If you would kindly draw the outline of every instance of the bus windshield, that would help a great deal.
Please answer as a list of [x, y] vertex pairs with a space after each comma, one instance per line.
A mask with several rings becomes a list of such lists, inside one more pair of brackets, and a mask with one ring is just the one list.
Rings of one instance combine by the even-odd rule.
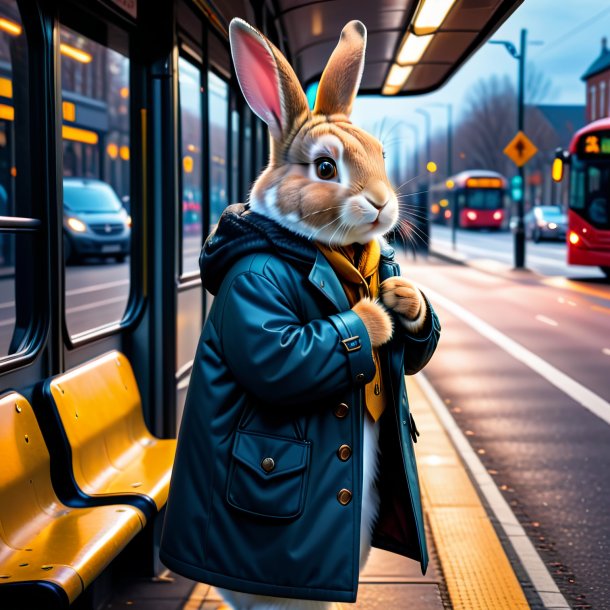
[[590, 159], [582, 160], [574, 156], [572, 162], [570, 197], [570, 208], [576, 212], [597, 229], [610, 229], [610, 160]]
[[111, 212], [117, 212], [122, 208], [121, 203], [112, 188], [108, 185], [102, 182], [96, 181], [66, 181], [64, 183], [64, 204], [66, 208], [73, 212], [90, 212], [94, 213]]
[[502, 208], [502, 193], [500, 190], [492, 189], [467, 189], [467, 202], [466, 207], [478, 210], [496, 210]]

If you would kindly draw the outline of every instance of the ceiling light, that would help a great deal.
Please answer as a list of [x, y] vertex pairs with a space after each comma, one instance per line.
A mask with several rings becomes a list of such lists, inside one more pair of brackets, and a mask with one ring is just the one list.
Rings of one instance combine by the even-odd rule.
[[413, 25], [413, 31], [418, 35], [423, 35], [435, 32], [441, 25], [454, 4], [456, 0], [422, 0]]
[[397, 63], [401, 65], [410, 64], [415, 64], [420, 60], [431, 41], [434, 35], [417, 36], [409, 32], [404, 40], [397, 57]]
[[413, 66], [400, 66], [397, 64], [393, 64], [390, 70], [384, 86], [384, 91], [387, 94], [395, 94], [401, 89], [413, 70]]

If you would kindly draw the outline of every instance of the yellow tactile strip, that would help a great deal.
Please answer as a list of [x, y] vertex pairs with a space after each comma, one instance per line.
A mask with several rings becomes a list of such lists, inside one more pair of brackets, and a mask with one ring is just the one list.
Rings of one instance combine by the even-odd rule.
[[422, 437], [415, 446], [424, 506], [452, 604], [454, 610], [517, 610], [530, 608], [503, 548], [461, 460], [415, 378], [407, 377], [407, 383], [410, 405]]

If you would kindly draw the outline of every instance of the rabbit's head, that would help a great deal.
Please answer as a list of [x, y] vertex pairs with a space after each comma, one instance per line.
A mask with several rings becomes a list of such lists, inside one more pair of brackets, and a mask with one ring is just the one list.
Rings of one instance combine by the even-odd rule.
[[374, 137], [351, 123], [349, 118], [362, 76], [366, 42], [366, 29], [360, 21], [351, 21], [344, 28], [320, 80], [314, 110], [310, 110], [303, 90], [291, 66], [279, 50], [262, 34], [242, 20], [234, 18], [230, 25], [231, 49], [237, 76], [244, 96], [254, 113], [268, 125], [271, 138], [270, 163], [253, 185], [250, 195], [251, 209], [267, 216], [294, 232], [322, 243], [333, 245], [363, 244], [389, 231], [398, 220], [398, 206], [396, 196], [386, 174], [382, 144]]

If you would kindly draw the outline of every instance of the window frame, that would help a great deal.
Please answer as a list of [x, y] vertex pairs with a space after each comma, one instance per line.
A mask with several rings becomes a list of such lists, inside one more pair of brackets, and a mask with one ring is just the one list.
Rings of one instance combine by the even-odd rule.
[[[56, 104], [55, 122], [58, 136], [56, 162], [57, 188], [57, 205], [59, 217], [58, 244], [60, 255], [63, 293], [61, 297], [61, 326], [64, 345], [67, 349], [72, 350], [135, 328], [143, 315], [145, 302], [145, 254], [142, 247], [145, 242], [143, 233], [146, 229], [144, 192], [147, 170], [144, 166], [148, 159], [143, 145], [146, 140], [146, 115], [147, 107], [143, 98], [142, 83], [145, 77], [142, 66], [138, 63], [135, 46], [137, 37], [136, 24], [103, 11], [92, 13], [78, 5], [60, 6], [55, 22], [57, 35], [53, 42], [55, 65], [54, 77]], [[129, 178], [130, 215], [132, 219], [130, 253], [129, 290], [126, 306], [121, 320], [113, 322], [71, 335], [67, 325], [65, 292], [66, 280], [66, 268], [63, 252], [63, 222], [61, 218], [63, 211], [63, 141], [61, 134], [63, 121], [62, 104], [63, 99], [61, 69], [60, 38], [59, 32], [62, 25], [91, 40], [124, 55], [129, 59], [129, 143], [130, 151]], [[112, 39], [115, 44], [109, 44], [108, 39]], [[124, 46], [115, 43], [122, 40]]]
[[[188, 62], [198, 70], [200, 75], [200, 86], [203, 91], [200, 95], [201, 121], [204, 128], [200, 161], [202, 197], [201, 208], [201, 248], [208, 233], [207, 229], [208, 225], [204, 206], [203, 195], [209, 191], [209, 168], [205, 162], [209, 155], [208, 132], [209, 134], [207, 93], [208, 89], [207, 69], [208, 71], [206, 54], [200, 49], [196, 49], [192, 42], [184, 36], [180, 36], [178, 44], [178, 57]], [[179, 66], [176, 78], [178, 95], [177, 104], [179, 118], [177, 122], [177, 152], [179, 159], [178, 184], [178, 218], [179, 216], [177, 247], [178, 252], [177, 261], [178, 265], [177, 274], [178, 291], [186, 290], [202, 283], [201, 282], [199, 269], [184, 272], [183, 263], [184, 232], [182, 203], [183, 185], [182, 148], [182, 129], [181, 102], [179, 82]]]

